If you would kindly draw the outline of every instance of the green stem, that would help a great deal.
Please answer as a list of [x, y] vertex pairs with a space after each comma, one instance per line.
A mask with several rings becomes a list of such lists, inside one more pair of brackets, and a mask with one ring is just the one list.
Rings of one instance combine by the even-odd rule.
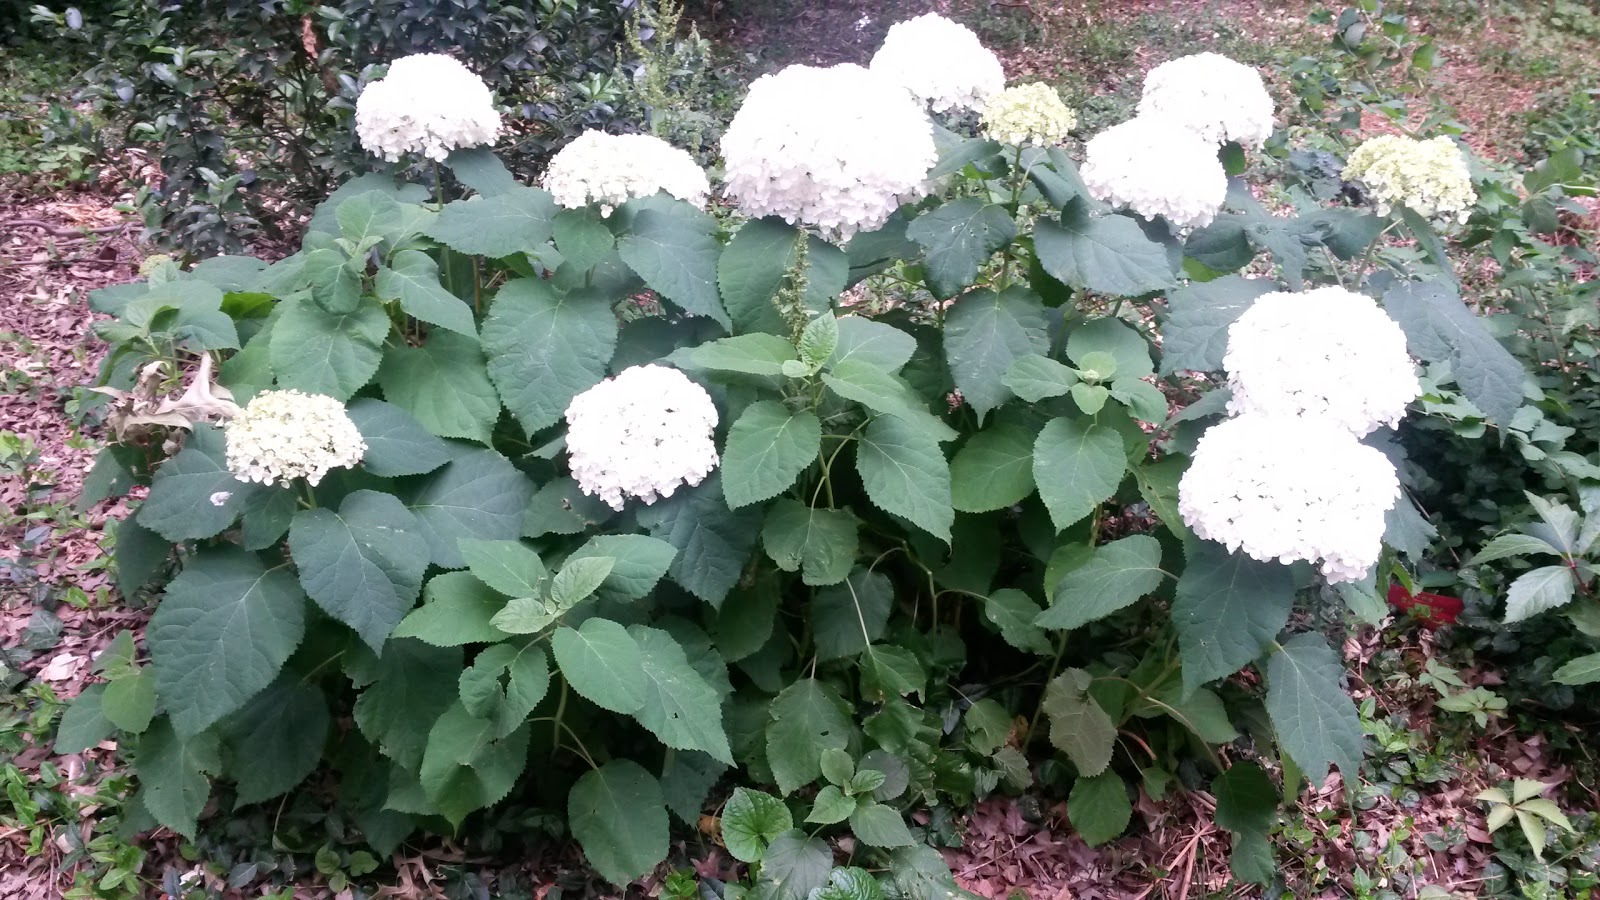
[[[561, 677], [561, 689], [557, 708], [552, 718], [553, 723], [558, 731], [566, 726], [563, 720], [568, 694], [568, 684], [566, 679]], [[558, 739], [552, 742], [551, 756], [554, 757], [559, 747], [559, 733]]]
[[1045, 701], [1046, 693], [1050, 684], [1058, 674], [1060, 662], [1063, 656], [1070, 630], [1062, 630], [1056, 640], [1056, 649], [1049, 667], [1048, 673], [1034, 710], [1030, 717], [1027, 733], [1024, 739], [1024, 750], [1031, 745], [1035, 737]]

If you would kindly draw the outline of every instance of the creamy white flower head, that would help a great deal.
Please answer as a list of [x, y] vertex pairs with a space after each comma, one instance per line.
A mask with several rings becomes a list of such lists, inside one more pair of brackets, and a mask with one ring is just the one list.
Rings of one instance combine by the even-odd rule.
[[1387, 215], [1394, 205], [1404, 206], [1425, 217], [1455, 218], [1464, 223], [1477, 199], [1464, 153], [1448, 137], [1440, 136], [1427, 140], [1418, 140], [1398, 135], [1382, 135], [1365, 140], [1350, 156], [1343, 174], [1344, 179], [1363, 182], [1373, 192], [1380, 215]]
[[1030, 143], [1047, 146], [1059, 144], [1077, 124], [1076, 113], [1064, 103], [1055, 89], [1042, 82], [1031, 82], [1006, 88], [991, 98], [982, 111], [981, 120], [984, 135], [992, 140], [1015, 145]]
[[1315, 415], [1362, 437], [1383, 425], [1397, 425], [1409, 405], [1422, 391], [1400, 327], [1371, 298], [1333, 285], [1299, 293], [1277, 292], [1262, 295], [1229, 329], [1224, 364], [1233, 395], [1228, 406], [1230, 414]]
[[1385, 514], [1399, 498], [1399, 479], [1393, 466], [1380, 450], [1361, 444], [1350, 432], [1326, 421], [1310, 417], [1246, 415], [1224, 421], [1208, 429], [1200, 438], [1191, 465], [1180, 480], [1179, 513], [1195, 533], [1259, 560], [1316, 562], [1329, 583], [1359, 580], [1378, 560], [1385, 528]]
[[240, 481], [287, 485], [299, 477], [311, 484], [316, 486], [330, 469], [357, 466], [368, 447], [342, 403], [330, 397], [291, 390], [261, 392], [225, 428], [227, 467]]
[[651, 196], [661, 191], [700, 208], [704, 208], [710, 186], [704, 172], [689, 153], [651, 135], [637, 134], [615, 135], [590, 129], [562, 148], [552, 159], [540, 183], [563, 208], [579, 208], [598, 203], [603, 216], [609, 216], [615, 207], [632, 198]]
[[870, 69], [907, 88], [920, 102], [929, 103], [937, 113], [952, 109], [977, 109], [1004, 87], [1004, 73], [1000, 62], [993, 52], [987, 49], [970, 29], [935, 13], [929, 13], [891, 26], [882, 45], [871, 61]]
[[930, 119], [916, 101], [903, 88], [859, 66], [846, 64], [825, 68], [795, 65], [756, 80], [721, 140], [727, 193], [745, 214], [755, 217], [777, 215], [789, 222], [813, 226], [830, 238], [847, 239], [857, 231], [881, 226], [898, 207], [928, 193], [927, 175], [938, 159]]
[[681, 484], [698, 485], [720, 462], [711, 436], [719, 417], [708, 393], [677, 370], [657, 365], [633, 366], [574, 397], [564, 414], [569, 427], [566, 439], [571, 473], [585, 495], [596, 495], [614, 509], [621, 510], [627, 497], [639, 498], [648, 504], [672, 495]]
[[408, 153], [416, 153], [436, 161], [443, 161], [452, 150], [495, 142], [503, 126], [487, 85], [463, 65], [450, 56], [428, 53], [404, 57], [391, 63], [385, 77], [367, 85], [357, 100], [356, 130], [364, 150], [393, 163]]
[[1218, 54], [1206, 52], [1175, 59], [1157, 66], [1147, 74], [1137, 115], [1163, 118], [1193, 132], [1203, 140], [1213, 144], [1234, 141], [1246, 146], [1261, 147], [1273, 132], [1274, 104], [1257, 70]]
[[1179, 231], [1209, 224], [1225, 202], [1228, 180], [1214, 145], [1165, 120], [1139, 116], [1101, 132], [1088, 142], [1081, 177], [1092, 196], [1102, 201], [1130, 208], [1145, 218], [1163, 217]]

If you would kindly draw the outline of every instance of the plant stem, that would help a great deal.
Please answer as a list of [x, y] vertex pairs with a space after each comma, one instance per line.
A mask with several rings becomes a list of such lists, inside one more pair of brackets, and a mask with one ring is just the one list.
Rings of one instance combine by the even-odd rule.
[[1058, 673], [1060, 663], [1065, 651], [1069, 630], [1062, 630], [1057, 638], [1055, 652], [1050, 665], [1046, 679], [1033, 712], [1030, 717], [1023, 748], [1025, 750], [1032, 744], [1042, 712], [1048, 687]]

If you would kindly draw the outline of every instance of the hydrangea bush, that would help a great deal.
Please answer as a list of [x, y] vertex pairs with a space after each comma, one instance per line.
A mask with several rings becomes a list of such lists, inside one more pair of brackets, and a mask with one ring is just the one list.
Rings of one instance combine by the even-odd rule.
[[[945, 896], [956, 888], [906, 812], [1045, 781], [1066, 790], [1071, 825], [1093, 844], [1124, 832], [1138, 785], [1159, 792], [1195, 741], [1242, 879], [1268, 881], [1274, 797], [1358, 766], [1363, 735], [1338, 651], [1295, 610], [1347, 606], [1364, 618], [1427, 551], [1431, 527], [1403, 493], [1402, 454], [1388, 432], [1421, 392], [1413, 357], [1500, 424], [1521, 404], [1523, 371], [1460, 300], [1422, 192], [1384, 198], [1385, 210], [1315, 204], [1271, 215], [1222, 166], [1265, 137], [1255, 73], [1214, 58], [1155, 73], [1138, 118], [1090, 139], [1084, 170], [1059, 143], [1074, 117], [1040, 86], [999, 90], [975, 62], [960, 86], [940, 67], [794, 67], [756, 81], [724, 139], [725, 179], [708, 207], [666, 153], [613, 154], [598, 137], [570, 165], [559, 156], [542, 188], [519, 183], [468, 135], [444, 160], [473, 196], [439, 205], [421, 187], [369, 176], [346, 183], [319, 208], [299, 252], [277, 263], [227, 256], [98, 293], [109, 392], [154, 397], [143, 370], [219, 359], [218, 382], [243, 409], [226, 421], [128, 425], [90, 477], [90, 500], [148, 483], [149, 495], [115, 535], [119, 578], [126, 594], [157, 586], [144, 660], [83, 695], [62, 727], [64, 750], [121, 730], [140, 780], [139, 802], [157, 822], [192, 836], [211, 793], [261, 803], [322, 772], [372, 844], [387, 851], [419, 827], [447, 831], [509, 796], [561, 811], [597, 873], [621, 885], [650, 871], [667, 856], [672, 817], [692, 827], [723, 798], [720, 836], [760, 897]], [[985, 136], [954, 133], [926, 108], [974, 104], [989, 94]], [[848, 830], [879, 877], [835, 865], [827, 834]], [[1187, 82], [1183, 122], [1164, 113], [1175, 77]], [[1414, 238], [1423, 254], [1384, 253], [1391, 232]], [[1138, 752], [1117, 754], [1119, 732], [1138, 735]], [[1108, 636], [1142, 633], [1132, 656]]]

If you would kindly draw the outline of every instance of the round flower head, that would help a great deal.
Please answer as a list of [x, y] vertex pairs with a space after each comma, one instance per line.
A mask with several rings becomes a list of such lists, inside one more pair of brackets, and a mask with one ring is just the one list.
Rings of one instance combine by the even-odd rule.
[[1421, 390], [1401, 329], [1371, 298], [1333, 285], [1298, 293], [1276, 292], [1261, 296], [1229, 329], [1224, 364], [1233, 395], [1228, 406], [1230, 414], [1257, 413], [1316, 416], [1362, 436], [1383, 425], [1396, 425]]
[[953, 109], [976, 109], [1004, 87], [1004, 74], [998, 58], [984, 46], [970, 29], [937, 14], [929, 13], [891, 26], [882, 45], [870, 62], [871, 70], [905, 87], [921, 102], [929, 103], [937, 113]]
[[1214, 145], [1164, 120], [1140, 116], [1101, 132], [1088, 142], [1081, 177], [1093, 198], [1116, 205], [1128, 207], [1146, 218], [1163, 217], [1178, 230], [1207, 226], [1224, 203], [1228, 180]]
[[599, 204], [603, 216], [609, 216], [615, 207], [631, 198], [652, 196], [660, 190], [703, 209], [709, 190], [708, 179], [690, 154], [654, 136], [639, 134], [615, 135], [591, 129], [569, 143], [553, 157], [541, 182], [561, 207], [582, 208], [592, 203]]
[[1477, 199], [1465, 156], [1448, 137], [1440, 136], [1424, 141], [1397, 135], [1381, 135], [1366, 140], [1351, 154], [1343, 174], [1344, 179], [1363, 182], [1373, 192], [1380, 215], [1387, 215], [1395, 204], [1404, 206], [1423, 216], [1455, 217], [1464, 223]]
[[929, 118], [913, 97], [899, 86], [859, 66], [847, 64], [824, 68], [795, 65], [756, 80], [721, 140], [727, 193], [748, 216], [778, 215], [788, 222], [814, 226], [829, 238], [848, 239], [855, 231], [877, 229], [902, 204], [927, 193], [927, 176], [938, 158]]
[[288, 485], [299, 477], [316, 486], [330, 469], [354, 466], [360, 462], [368, 446], [341, 402], [330, 397], [291, 390], [261, 392], [225, 426], [227, 468], [241, 481]]
[[461, 63], [448, 56], [429, 53], [404, 57], [391, 63], [385, 77], [367, 85], [357, 100], [356, 126], [361, 145], [369, 152], [393, 163], [408, 153], [416, 153], [436, 161], [443, 161], [452, 150], [494, 142], [501, 131], [501, 121], [487, 86]]
[[627, 497], [641, 498], [647, 504], [671, 495], [681, 484], [698, 485], [720, 462], [711, 435], [719, 419], [708, 393], [675, 369], [654, 365], [633, 366], [574, 397], [566, 411], [569, 468], [584, 494], [597, 496], [614, 509], [621, 510]]
[[1259, 148], [1273, 132], [1274, 104], [1257, 70], [1215, 53], [1206, 52], [1175, 59], [1157, 66], [1147, 74], [1137, 113], [1140, 117], [1160, 117], [1191, 131], [1206, 142], [1216, 144], [1230, 141]]
[[1201, 435], [1191, 464], [1180, 480], [1179, 513], [1196, 534], [1261, 561], [1315, 561], [1329, 582], [1358, 581], [1378, 561], [1385, 528], [1385, 515], [1399, 497], [1399, 481], [1393, 466], [1381, 451], [1362, 444], [1349, 432], [1326, 421], [1308, 417], [1247, 415], [1220, 422]]
[[1074, 111], [1064, 104], [1056, 90], [1043, 82], [1032, 82], [1007, 88], [992, 97], [982, 111], [981, 119], [984, 136], [1003, 143], [1019, 145], [1030, 142], [1046, 146], [1059, 144], [1078, 123]]

